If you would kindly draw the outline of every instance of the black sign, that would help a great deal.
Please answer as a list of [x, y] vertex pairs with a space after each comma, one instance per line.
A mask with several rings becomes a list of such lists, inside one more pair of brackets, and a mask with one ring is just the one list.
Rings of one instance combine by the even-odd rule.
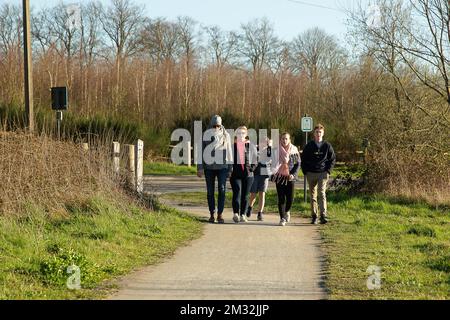
[[52, 109], [55, 110], [67, 110], [68, 106], [68, 92], [66, 87], [52, 87], [51, 89], [52, 105]]

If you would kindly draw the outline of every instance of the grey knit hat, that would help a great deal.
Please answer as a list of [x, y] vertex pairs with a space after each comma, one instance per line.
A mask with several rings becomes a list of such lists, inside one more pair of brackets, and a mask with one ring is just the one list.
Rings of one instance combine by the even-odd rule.
[[216, 125], [222, 125], [222, 119], [219, 115], [215, 115], [211, 118], [210, 122], [210, 126], [212, 127]]

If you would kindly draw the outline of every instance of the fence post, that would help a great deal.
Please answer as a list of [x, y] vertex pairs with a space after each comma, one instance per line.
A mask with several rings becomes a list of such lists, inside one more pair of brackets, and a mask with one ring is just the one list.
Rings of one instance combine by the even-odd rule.
[[113, 156], [113, 170], [115, 174], [119, 174], [120, 170], [120, 143], [118, 142], [113, 142], [113, 146], [112, 150]]
[[136, 167], [135, 160], [135, 146], [133, 145], [128, 144], [126, 145], [125, 146], [125, 157], [127, 164], [126, 162], [127, 178], [127, 183], [129, 187], [133, 190], [135, 190], [135, 165]]
[[136, 168], [135, 172], [136, 174], [136, 191], [140, 194], [142, 194], [144, 190], [143, 179], [143, 160], [144, 148], [144, 144], [142, 140], [138, 139], [136, 144], [135, 153], [135, 158]]

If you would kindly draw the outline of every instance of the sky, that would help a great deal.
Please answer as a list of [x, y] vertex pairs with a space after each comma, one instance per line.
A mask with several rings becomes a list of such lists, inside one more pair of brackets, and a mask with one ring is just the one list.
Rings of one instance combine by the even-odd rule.
[[[145, 5], [145, 15], [151, 18], [164, 17], [174, 21], [178, 16], [189, 16], [203, 25], [217, 25], [225, 30], [238, 30], [241, 24], [256, 18], [267, 17], [272, 23], [275, 30], [275, 34], [283, 40], [289, 41], [308, 28], [319, 27], [341, 39], [345, 36], [346, 28], [345, 23], [346, 15], [342, 9], [352, 5], [358, 0], [227, 0], [132, 0], [135, 4]], [[30, 0], [31, 6], [38, 9], [44, 6], [52, 6], [58, 4], [61, 0]], [[65, 4], [83, 2], [83, 0], [62, 0]], [[0, 4], [4, 2], [22, 2], [19, 0], [0, 0]], [[103, 4], [108, 4], [111, 0], [101, 0]], [[359, 0], [367, 3], [370, 0]]]

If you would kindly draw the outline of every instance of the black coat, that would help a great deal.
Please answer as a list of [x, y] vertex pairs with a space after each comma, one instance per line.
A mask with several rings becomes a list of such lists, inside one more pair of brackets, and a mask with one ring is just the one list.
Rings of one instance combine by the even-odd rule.
[[331, 171], [334, 167], [336, 162], [336, 156], [331, 144], [326, 141], [323, 142], [320, 148], [318, 148], [314, 140], [312, 140], [306, 144], [301, 155], [301, 166], [303, 174], [306, 175], [307, 172], [313, 172], [317, 173], [326, 172], [331, 173]]

